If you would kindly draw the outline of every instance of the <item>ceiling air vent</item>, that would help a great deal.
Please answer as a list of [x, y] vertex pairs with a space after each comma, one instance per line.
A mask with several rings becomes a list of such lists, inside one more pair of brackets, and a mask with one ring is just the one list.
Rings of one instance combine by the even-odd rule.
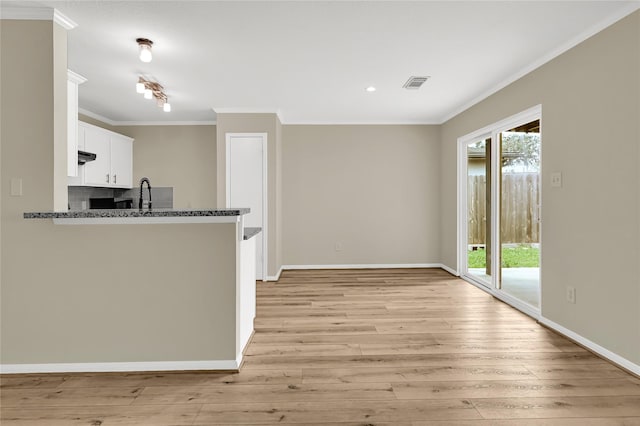
[[429, 77], [427, 76], [419, 77], [421, 76], [411, 76], [403, 86], [403, 88], [410, 90], [416, 90], [420, 88], [424, 82], [426, 82]]

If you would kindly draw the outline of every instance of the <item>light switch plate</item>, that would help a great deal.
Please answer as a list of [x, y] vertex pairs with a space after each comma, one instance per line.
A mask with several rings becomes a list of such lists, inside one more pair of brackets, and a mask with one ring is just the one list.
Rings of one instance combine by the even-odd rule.
[[22, 196], [22, 179], [20, 178], [11, 178], [10, 183], [11, 189], [10, 187], [10, 192], [11, 196]]
[[553, 172], [555, 173], [551, 173], [551, 186], [554, 187], [562, 187], [562, 173], [560, 172]]

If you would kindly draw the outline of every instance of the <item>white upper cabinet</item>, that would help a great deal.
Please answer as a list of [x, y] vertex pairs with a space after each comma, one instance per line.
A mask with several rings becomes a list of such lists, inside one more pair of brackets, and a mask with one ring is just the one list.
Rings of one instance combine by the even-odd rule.
[[132, 188], [132, 141], [129, 137], [113, 134], [110, 136], [111, 160], [111, 171], [112, 183], [114, 187]]
[[96, 159], [87, 163], [83, 166], [84, 170], [84, 184], [90, 186], [111, 186], [111, 175], [110, 142], [109, 134], [102, 129], [96, 127], [81, 125], [84, 129], [84, 151], [96, 154]]
[[78, 172], [77, 154], [78, 148], [78, 86], [86, 81], [86, 79], [70, 70], [67, 70], [67, 155], [68, 153], [67, 161], [68, 177], [78, 177]]
[[132, 138], [83, 122], [78, 123], [79, 146], [86, 152], [96, 154], [96, 159], [80, 166], [80, 177], [69, 179], [69, 185], [120, 188], [132, 188]]

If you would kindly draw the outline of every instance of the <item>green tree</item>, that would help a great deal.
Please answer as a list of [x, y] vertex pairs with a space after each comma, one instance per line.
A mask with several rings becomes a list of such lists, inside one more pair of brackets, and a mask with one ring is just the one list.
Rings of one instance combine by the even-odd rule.
[[510, 132], [502, 132], [502, 166], [522, 166], [528, 169], [538, 169], [540, 164], [540, 133]]

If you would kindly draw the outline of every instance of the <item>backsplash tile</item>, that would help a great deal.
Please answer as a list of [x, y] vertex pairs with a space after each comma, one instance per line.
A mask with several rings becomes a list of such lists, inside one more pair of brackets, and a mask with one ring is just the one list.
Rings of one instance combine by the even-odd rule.
[[[152, 187], [151, 191], [152, 203], [152, 208], [173, 208], [173, 187]], [[132, 198], [134, 201], [134, 207], [137, 208], [140, 193], [139, 188], [133, 188], [135, 189], [126, 190], [121, 197], [124, 198]], [[143, 202], [148, 203], [148, 191], [145, 185], [143, 192]]]
[[[89, 198], [129, 198], [133, 199], [133, 207], [138, 208], [139, 188], [127, 189], [118, 189], [94, 187], [76, 186], [68, 186], [68, 205], [70, 210], [74, 211], [85, 210], [89, 209]], [[152, 207], [157, 208], [173, 208], [173, 187], [152, 187]], [[148, 200], [148, 193], [146, 189], [143, 192], [143, 200]]]
[[119, 190], [107, 188], [76, 186], [68, 186], [68, 205], [70, 210], [75, 211], [89, 209], [89, 198], [102, 198], [117, 197], [114, 193], [116, 191], [122, 192], [124, 190]]

